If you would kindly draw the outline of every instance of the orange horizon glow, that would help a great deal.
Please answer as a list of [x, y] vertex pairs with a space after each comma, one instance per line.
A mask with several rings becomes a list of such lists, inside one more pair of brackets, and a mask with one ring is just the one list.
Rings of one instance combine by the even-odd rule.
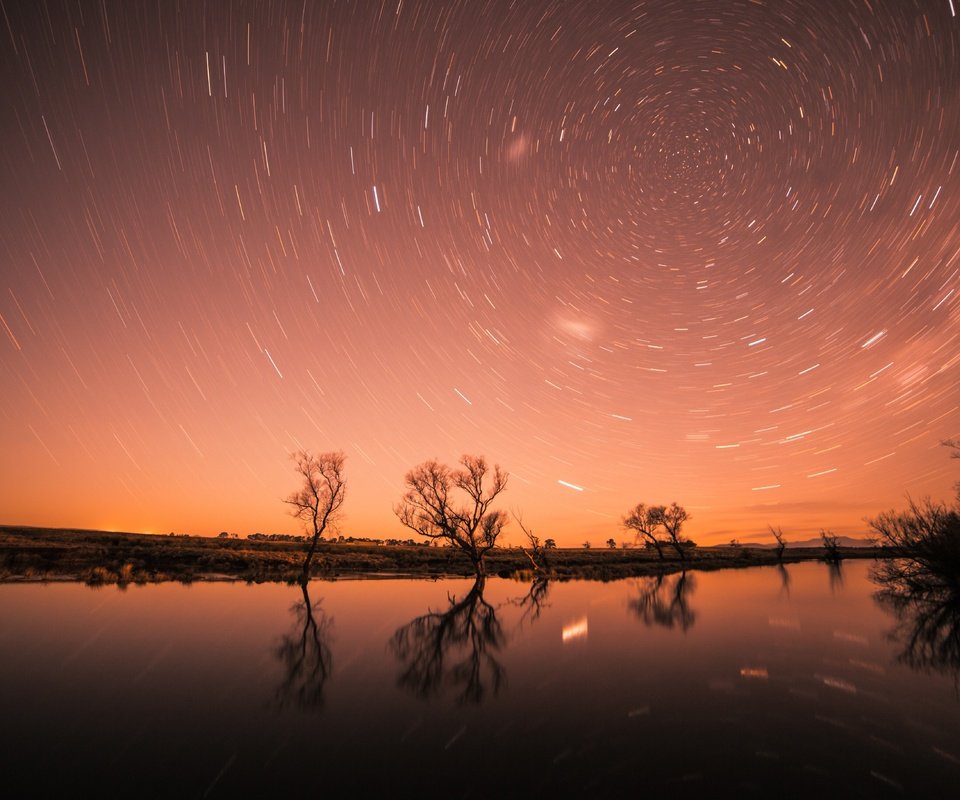
[[[163, 535], [169, 533], [214, 536], [225, 530], [242, 538], [253, 533], [305, 534], [301, 524], [287, 514], [281, 500], [283, 490], [288, 494], [296, 486], [296, 476], [278, 471], [273, 497], [255, 498], [242, 508], [229, 508], [229, 495], [225, 495], [223, 509], [190, 505], [191, 495], [185, 494], [176, 514], [148, 516], [135, 505], [131, 508], [120, 502], [111, 505], [109, 519], [99, 514], [95, 502], [86, 504], [81, 496], [74, 499], [80, 511], [42, 516], [24, 511], [18, 517], [15, 503], [6, 506], [13, 511], [0, 524], [85, 529]], [[739, 509], [703, 507], [687, 503], [692, 518], [684, 525], [683, 533], [701, 545], [724, 544], [735, 538], [742, 543], [773, 543], [768, 525], [782, 526], [788, 542], [816, 538], [823, 527], [843, 536], [866, 537], [870, 535], [868, 520], [882, 511], [907, 507], [908, 491], [891, 489], [891, 499], [884, 504], [881, 492], [859, 503], [829, 500], [761, 505]], [[561, 547], [578, 547], [588, 540], [593, 547], [603, 547], [611, 536], [620, 544], [635, 541], [619, 521], [633, 503], [611, 507], [609, 513], [579, 513], [575, 501], [563, 506], [561, 493], [519, 492], [509, 481], [498, 507], [522, 512], [524, 523], [542, 538], [553, 537]], [[386, 490], [358, 498], [348, 472], [346, 512], [335, 533], [360, 538], [425, 540], [399, 524], [391, 510], [400, 497], [401, 476], [395, 498]], [[512, 519], [501, 538], [502, 545], [524, 545], [525, 537]], [[941, 491], [930, 496], [948, 501], [953, 491], [950, 474], [942, 476]], [[931, 454], [943, 458], [948, 468], [952, 466], [943, 451]], [[378, 506], [364, 513], [364, 508], [373, 498]], [[640, 497], [657, 501], [662, 497]], [[916, 498], [923, 496], [918, 492], [911, 493]]]
[[[14, 4], [6, 24], [0, 251], [0, 453], [0, 524], [201, 534], [301, 533], [282, 502], [298, 485], [288, 454], [302, 448], [347, 453], [343, 536], [410, 539], [393, 513], [409, 469], [432, 457], [453, 465], [462, 454], [482, 455], [511, 474], [499, 508], [520, 513], [527, 527], [565, 547], [631, 541], [619, 521], [637, 503], [681, 503], [692, 514], [682, 533], [701, 544], [770, 542], [769, 524], [796, 541], [819, 534], [868, 535], [868, 518], [918, 497], [950, 500], [960, 471], [939, 442], [960, 435], [960, 162], [955, 76], [960, 74], [960, 27], [945, 3], [826, 3], [812, 15], [803, 3], [736, 3], [723, 13], [684, 3], [404, 3], [387, 11], [374, 4], [292, 3], [166, 7], [144, 16], [136, 4]], [[503, 542], [523, 542], [512, 521]]]

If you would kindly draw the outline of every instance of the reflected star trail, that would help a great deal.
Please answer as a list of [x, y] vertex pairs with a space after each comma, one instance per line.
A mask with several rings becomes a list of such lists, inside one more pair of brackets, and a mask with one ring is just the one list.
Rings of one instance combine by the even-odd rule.
[[800, 539], [822, 527], [863, 532], [863, 517], [901, 502], [905, 492], [946, 496], [957, 473], [938, 442], [960, 431], [960, 24], [950, 0], [791, 2], [532, 2], [12, 3], [4, 1], [0, 48], [3, 70], [0, 341], [3, 522], [203, 533], [296, 530], [279, 500], [297, 484], [287, 454], [298, 447], [347, 452], [346, 536], [400, 536], [393, 512], [407, 469], [428, 458], [481, 452], [511, 473], [505, 503], [563, 546], [618, 537], [620, 516], [635, 502], [681, 502], [692, 512], [689, 534], [705, 543], [761, 532], [770, 521]]

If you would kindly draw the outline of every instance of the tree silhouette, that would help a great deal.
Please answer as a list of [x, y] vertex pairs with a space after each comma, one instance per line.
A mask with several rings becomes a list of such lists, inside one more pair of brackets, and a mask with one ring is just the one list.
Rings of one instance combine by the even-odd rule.
[[290, 514], [302, 521], [311, 536], [307, 553], [304, 560], [301, 581], [309, 580], [311, 562], [319, 541], [325, 531], [336, 523], [345, 497], [344, 452], [328, 452], [315, 456], [305, 450], [300, 450], [291, 456], [295, 462], [296, 470], [303, 480], [302, 486], [288, 497], [284, 502], [292, 507]]
[[871, 577], [881, 587], [875, 596], [879, 603], [892, 611], [898, 620], [891, 637], [900, 642], [902, 648], [897, 659], [914, 669], [951, 675], [956, 683], [960, 684], [960, 576], [949, 562], [941, 565], [931, 561], [922, 562], [909, 559], [885, 559], [878, 562]]
[[926, 498], [918, 502], [910, 500], [908, 509], [905, 513], [886, 512], [869, 521], [881, 543], [896, 555], [910, 559], [920, 571], [951, 572], [960, 575], [960, 507], [951, 508]]
[[640, 503], [623, 518], [622, 523], [625, 528], [634, 532], [637, 541], [642, 539], [646, 545], [655, 548], [659, 558], [663, 561], [663, 542], [657, 534], [662, 521], [665, 510], [664, 506], [648, 506], [644, 503]]
[[432, 459], [417, 466], [407, 474], [405, 480], [407, 491], [394, 510], [402, 524], [424, 537], [445, 542], [459, 549], [468, 556], [478, 577], [485, 574], [484, 557], [494, 546], [507, 520], [506, 512], [489, 510], [493, 501], [506, 487], [507, 477], [498, 464], [494, 466], [488, 485], [484, 487], [489, 469], [483, 456], [464, 455], [460, 460], [464, 469], [454, 470]]
[[[926, 498], [918, 502], [910, 500], [908, 510], [902, 513], [886, 512], [869, 521], [881, 543], [895, 557], [879, 561], [871, 577], [881, 588], [875, 597], [896, 614], [899, 623], [893, 635], [904, 644], [898, 660], [916, 669], [936, 671], [952, 675], [956, 684], [960, 687], [960, 483], [958, 483], [956, 501], [952, 507]], [[951, 458], [960, 458], [960, 442], [948, 440], [941, 443], [953, 450]]]
[[837, 564], [841, 561], [842, 557], [839, 547], [839, 538], [830, 531], [821, 529], [820, 536], [824, 550], [824, 559], [830, 563]]
[[673, 501], [670, 506], [665, 508], [661, 507], [660, 518], [660, 523], [663, 527], [670, 543], [682, 560], [686, 558], [686, 549], [689, 544], [681, 535], [682, 526], [690, 517], [687, 511]]
[[483, 597], [484, 577], [478, 576], [472, 587], [461, 600], [449, 596], [449, 607], [446, 611], [429, 612], [416, 618], [396, 631], [390, 642], [391, 648], [403, 666], [397, 682], [418, 696], [426, 698], [438, 693], [446, 684], [458, 689], [457, 700], [462, 703], [480, 703], [489, 690], [497, 695], [505, 679], [505, 672], [495, 655], [507, 641], [494, 609]]
[[323, 705], [325, 684], [332, 671], [332, 652], [330, 646], [333, 622], [320, 607], [321, 600], [313, 605], [310, 600], [307, 582], [300, 582], [303, 600], [294, 604], [292, 610], [297, 619], [292, 631], [284, 636], [275, 650], [276, 657], [284, 665], [285, 677], [276, 692], [277, 704], [283, 706], [290, 702], [304, 709], [316, 709]]
[[[655, 548], [660, 559], [664, 559], [663, 545], [671, 545], [682, 560], [686, 560], [686, 550], [695, 544], [683, 537], [681, 533], [683, 525], [690, 517], [684, 508], [673, 501], [669, 507], [661, 505], [651, 507], [641, 502], [622, 519], [624, 527], [635, 532], [637, 540], [643, 539], [647, 546]], [[666, 538], [662, 538], [657, 534], [662, 527]]]
[[553, 539], [548, 539], [542, 543], [539, 537], [534, 534], [532, 530], [526, 527], [523, 522], [522, 515], [514, 512], [514, 518], [528, 542], [530, 550], [521, 547], [521, 549], [530, 561], [535, 572], [545, 572], [549, 570], [549, 561], [546, 550], [552, 549], [551, 542], [555, 547], [555, 543]]
[[774, 528], [772, 525], [768, 526], [771, 533], [774, 537], [777, 543], [777, 554], [778, 562], [782, 562], [784, 552], [786, 544], [784, 535], [780, 527]]

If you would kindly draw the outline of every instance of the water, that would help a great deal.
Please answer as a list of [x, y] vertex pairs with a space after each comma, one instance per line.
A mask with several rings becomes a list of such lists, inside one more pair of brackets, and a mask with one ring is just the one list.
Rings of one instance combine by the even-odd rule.
[[472, 581], [348, 581], [310, 584], [311, 624], [299, 586], [217, 583], [93, 589], [79, 584], [0, 585], [0, 776], [13, 796], [89, 795], [163, 797], [233, 797], [306, 792], [331, 796], [416, 792], [447, 797], [573, 794], [584, 796], [756, 796], [953, 797], [960, 780], [960, 719], [955, 664], [928, 664], [920, 671], [903, 662], [904, 629], [892, 640], [897, 619], [875, 601], [867, 562], [845, 562], [839, 575], [820, 563], [703, 573], [607, 583], [571, 582], [537, 586], [492, 578], [471, 594]]

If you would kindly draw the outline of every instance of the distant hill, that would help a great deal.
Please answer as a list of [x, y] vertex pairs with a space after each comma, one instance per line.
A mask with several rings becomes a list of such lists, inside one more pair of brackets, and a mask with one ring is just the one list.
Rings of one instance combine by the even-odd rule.
[[[838, 536], [838, 546], [843, 547], [862, 548], [874, 546], [868, 539], [846, 536]], [[784, 543], [787, 548], [803, 548], [822, 547], [822, 540], [818, 537], [813, 537], [808, 539], [796, 541], [788, 540]], [[772, 549], [776, 548], [776, 544], [767, 542], [741, 542], [739, 546], [753, 548]], [[717, 545], [720, 546], [730, 546], [728, 545]]]
[[[874, 546], [869, 539], [846, 536], [841, 535], [837, 537], [839, 546], [844, 547], [870, 547]], [[817, 547], [822, 546], [822, 540], [818, 537], [796, 542], [789, 541], [785, 542], [787, 547]]]

